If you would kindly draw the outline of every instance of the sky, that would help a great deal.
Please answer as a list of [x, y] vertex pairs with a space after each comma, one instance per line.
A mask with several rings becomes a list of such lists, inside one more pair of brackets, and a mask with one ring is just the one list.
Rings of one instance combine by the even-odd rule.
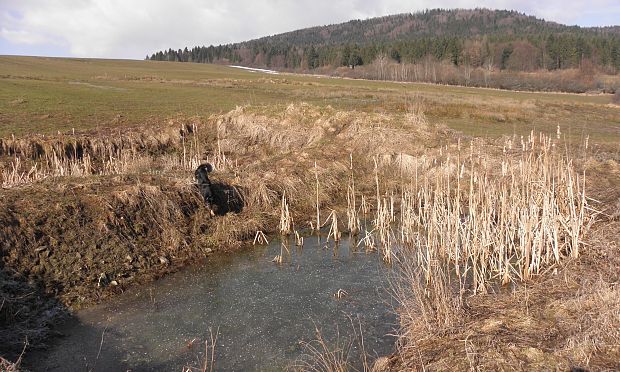
[[431, 8], [474, 8], [478, 7], [515, 10], [549, 20], [571, 25], [590, 26], [620, 25], [620, 0], [486, 0], [482, 1], [458, 0], [209, 0], [0, 0], [0, 55], [29, 55], [142, 59], [156, 51], [171, 48], [178, 49], [186, 46], [227, 44], [312, 26], [324, 25], [399, 13], [415, 12]]

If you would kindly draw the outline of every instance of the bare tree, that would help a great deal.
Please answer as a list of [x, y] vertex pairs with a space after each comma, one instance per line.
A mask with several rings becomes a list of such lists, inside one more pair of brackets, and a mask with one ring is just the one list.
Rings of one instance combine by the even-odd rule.
[[463, 71], [465, 82], [466, 85], [469, 86], [471, 80], [471, 76], [473, 68], [472, 67], [469, 62], [470, 61], [466, 61], [463, 65]]
[[490, 77], [493, 70], [494, 63], [493, 61], [493, 57], [494, 56], [490, 55], [486, 58], [484, 66], [484, 74], [485, 86], [488, 87], [489, 85]]
[[386, 54], [382, 53], [377, 56], [375, 63], [377, 67], [377, 71], [378, 79], [383, 81], [386, 77], [385, 70], [388, 63], [388, 58]]

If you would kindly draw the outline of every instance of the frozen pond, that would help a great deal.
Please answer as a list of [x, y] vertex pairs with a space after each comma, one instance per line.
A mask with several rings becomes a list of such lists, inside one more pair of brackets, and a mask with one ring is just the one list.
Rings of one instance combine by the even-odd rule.
[[[52, 347], [31, 366], [34, 370], [129, 370], [181, 370], [185, 367], [199, 367], [204, 357], [204, 341], [210, 338], [210, 329], [218, 335], [215, 353], [215, 370], [280, 370], [292, 365], [303, 353], [302, 341], [310, 341], [316, 338], [315, 326], [321, 330], [324, 338], [333, 342], [339, 334], [342, 343], [353, 336], [352, 320], [357, 328], [361, 324], [366, 352], [372, 357], [389, 354], [393, 350], [394, 338], [387, 335], [395, 332], [397, 319], [391, 307], [385, 266], [378, 255], [351, 248], [348, 240], [328, 248], [315, 237], [306, 237], [303, 248], [291, 244], [282, 264], [271, 262], [280, 252], [280, 242], [273, 242], [269, 246], [253, 247], [234, 254], [211, 258], [203, 265], [170, 275], [152, 284], [129, 291], [110, 302], [79, 312], [77, 318], [60, 329], [66, 336], [52, 342]], [[348, 294], [339, 299], [336, 295], [341, 289]], [[359, 347], [354, 347], [352, 354], [359, 352]]]

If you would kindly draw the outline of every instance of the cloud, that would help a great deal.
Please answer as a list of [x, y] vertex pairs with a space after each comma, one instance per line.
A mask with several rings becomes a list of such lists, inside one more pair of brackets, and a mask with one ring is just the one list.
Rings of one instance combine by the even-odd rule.
[[519, 1], [515, 0], [478, 1], [462, 0], [420, 0], [413, 3], [409, 0], [321, 0], [305, 1], [271, 0], [85, 0], [64, 1], [60, 0], [2, 0], [0, 7], [0, 39], [4, 39], [0, 53], [11, 53], [10, 46], [39, 45], [47, 50], [54, 44], [72, 56], [119, 58], [140, 58], [157, 50], [187, 46], [230, 43], [288, 31], [300, 28], [397, 13], [412, 12], [429, 8], [461, 8], [484, 7], [517, 10], [550, 20], [571, 24], [582, 22], [591, 25], [598, 20], [620, 19], [620, 10], [616, 0], [592, 0], [587, 3], [576, 0]]
[[53, 43], [54, 41], [44, 35], [27, 31], [28, 30], [11, 30], [4, 28], [0, 28], [0, 36], [10, 42], [16, 44], [25, 44], [29, 45], [49, 43]]

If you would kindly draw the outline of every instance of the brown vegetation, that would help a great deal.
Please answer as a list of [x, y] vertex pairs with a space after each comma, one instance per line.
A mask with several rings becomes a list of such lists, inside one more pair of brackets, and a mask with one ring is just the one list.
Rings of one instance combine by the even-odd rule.
[[[351, 337], [341, 337], [339, 330], [336, 330], [336, 336], [334, 340], [326, 340], [320, 329], [315, 324], [315, 339], [309, 342], [302, 341], [300, 343], [303, 349], [303, 353], [294, 363], [289, 369], [293, 371], [311, 371], [315, 372], [322, 371], [338, 372], [355, 371], [359, 370], [364, 371], [371, 371], [371, 367], [369, 361], [369, 357], [365, 349], [361, 323], [355, 324], [354, 320], [350, 318]], [[340, 294], [341, 289], [335, 296]], [[347, 296], [345, 291], [343, 296]]]
[[384, 80], [403, 82], [417, 82], [503, 89], [520, 91], [565, 92], [583, 93], [588, 92], [613, 93], [618, 80], [618, 76], [599, 73], [592, 69], [571, 69], [551, 71], [545, 70], [501, 70], [492, 66], [481, 66], [475, 67], [466, 64], [457, 66], [446, 61], [442, 62], [437, 61], [432, 58], [427, 58], [417, 63], [400, 63], [387, 59], [378, 58], [371, 64], [357, 67], [353, 69], [345, 67], [336, 68], [326, 67], [319, 70], [321, 74], [359, 79]]
[[620, 105], [620, 89], [616, 89], [616, 91], [612, 98], [612, 103], [617, 104], [615, 105]]
[[[131, 127], [120, 133], [96, 132], [2, 139], [2, 161], [0, 167], [3, 207], [0, 213], [0, 250], [4, 270], [33, 283], [69, 307], [80, 307], [154, 278], [216, 251], [233, 248], [256, 237], [256, 231], [277, 232], [281, 204], [291, 209], [285, 217], [285, 233], [310, 225], [317, 207], [337, 209], [332, 218], [334, 228], [339, 227], [336, 214], [344, 210], [347, 180], [351, 176], [350, 157], [362, 159], [354, 176], [366, 181], [357, 186], [360, 191], [373, 189], [374, 180], [359, 176], [373, 160], [366, 158], [370, 148], [375, 155], [398, 148], [420, 153], [429, 145], [436, 146], [440, 130], [412, 116], [403, 117], [324, 110], [304, 104], [291, 106], [275, 118], [243, 108], [200, 122], [195, 119], [169, 121], [160, 127], [140, 131]], [[214, 189], [219, 208], [218, 215], [212, 219], [193, 184], [192, 173], [198, 162], [207, 160], [215, 166]], [[321, 182], [316, 190], [316, 178]], [[2, 312], [12, 311], [8, 306]]]
[[[561, 234], [569, 233], [568, 221], [576, 221], [579, 214], [566, 210], [583, 204], [577, 200], [570, 201], [562, 190], [569, 186], [561, 174], [569, 174], [571, 164], [579, 164], [598, 176], [602, 175], [604, 164], [582, 158], [573, 159], [564, 166], [545, 166], [544, 157], [536, 157], [537, 166], [530, 169], [527, 177], [519, 177], [525, 184], [507, 189], [500, 194], [512, 197], [521, 194], [526, 184], [540, 189], [526, 193], [533, 198], [524, 204], [514, 200], [506, 203], [499, 200], [489, 204], [478, 212], [448, 220], [434, 219], [424, 225], [423, 235], [433, 235], [433, 241], [427, 240], [413, 252], [405, 250], [399, 258], [399, 275], [393, 282], [398, 300], [402, 329], [398, 353], [391, 358], [391, 370], [506, 369], [552, 369], [591, 368], [595, 370], [613, 370], [618, 368], [620, 356], [619, 340], [620, 308], [617, 300], [618, 260], [618, 226], [609, 210], [605, 210], [587, 238], [550, 237], [555, 242], [545, 248], [545, 231], [557, 223]], [[516, 268], [522, 260], [517, 247], [506, 248], [501, 241], [484, 242], [495, 235], [484, 231], [490, 228], [501, 230], [500, 239], [512, 236], [511, 231], [519, 231], [519, 237], [509, 238], [514, 242], [529, 248], [527, 266]], [[496, 213], [506, 208], [520, 216], [502, 228], [502, 217], [485, 221], [478, 228], [473, 225], [487, 213]], [[557, 217], [556, 223], [546, 219], [544, 209], [550, 207], [547, 197], [552, 195], [568, 205], [553, 208], [558, 212], [565, 210], [569, 214]], [[475, 295], [478, 285], [485, 281], [476, 279], [477, 273], [487, 271], [474, 268], [478, 264], [488, 265], [492, 279], [487, 287]], [[424, 207], [439, 212], [452, 209], [444, 196], [424, 203]], [[590, 187], [599, 200], [618, 201], [619, 193], [600, 193], [597, 179]], [[480, 190], [486, 197], [493, 199], [494, 188], [501, 185], [501, 177]], [[507, 278], [502, 272], [502, 261], [515, 275], [508, 288], [499, 286]], [[558, 179], [547, 187], [542, 179], [531, 182], [527, 178], [543, 176]], [[619, 181], [618, 165], [614, 170], [606, 173], [602, 178]], [[559, 248], [559, 256], [567, 259], [564, 263], [543, 258], [553, 256], [555, 248]], [[490, 252], [509, 252], [516, 256], [503, 260]], [[545, 263], [539, 272], [527, 273], [535, 262]], [[528, 221], [530, 208], [535, 208], [538, 222]], [[453, 253], [435, 254], [447, 248], [454, 249]], [[573, 254], [575, 246], [584, 248], [578, 255]], [[586, 207], [586, 213], [594, 217], [592, 208]], [[466, 236], [459, 233], [462, 228], [471, 232]], [[498, 171], [506, 172], [505, 166], [497, 166]], [[588, 227], [582, 221], [574, 226]], [[482, 199], [468, 198], [476, 204]], [[463, 255], [471, 257], [458, 262]], [[450, 221], [456, 221], [451, 231]], [[479, 172], [480, 179], [487, 178]]]
[[[274, 114], [260, 108], [244, 107], [205, 120], [177, 119], [150, 130], [128, 129], [119, 134], [99, 132], [3, 139], [0, 143], [2, 198], [6, 207], [0, 211], [0, 253], [4, 270], [17, 272], [69, 306], [81, 306], [156, 277], [210, 253], [264, 237], [263, 233], [295, 234], [299, 228], [330, 224], [330, 238], [338, 240], [342, 231], [363, 234], [359, 246], [380, 251], [383, 259], [404, 275], [395, 281], [402, 331], [398, 352], [386, 363], [397, 369], [426, 368], [581, 366], [611, 368], [618, 355], [617, 333], [597, 330], [598, 326], [617, 323], [618, 305], [613, 278], [593, 276], [594, 269], [612, 271], [619, 262], [600, 263], [601, 257], [617, 247], [586, 235], [600, 206], [587, 197], [589, 170], [601, 172], [601, 183], [620, 172], [603, 170], [605, 166], [615, 167], [612, 153], [597, 152], [597, 159], [588, 155], [586, 144], [572, 149], [563, 140], [559, 129], [555, 138], [533, 132], [526, 138], [515, 135], [495, 140], [469, 139], [428, 121], [419, 109], [403, 114], [345, 112], [298, 103]], [[195, 189], [191, 175], [194, 168], [205, 159], [215, 165], [214, 183], [220, 211], [212, 218]], [[581, 307], [599, 310], [587, 315], [573, 311]], [[337, 358], [326, 361], [338, 369], [342, 366]], [[576, 320], [587, 325], [583, 332], [576, 330]], [[615, 200], [619, 195], [606, 195], [603, 201]], [[323, 345], [313, 346], [320, 358]], [[585, 290], [593, 282], [596, 290]]]
[[[618, 262], [615, 258], [618, 254], [618, 240], [615, 232], [620, 226], [607, 223], [594, 231], [599, 236], [586, 257], [556, 268], [528, 283], [511, 290], [465, 297], [460, 304], [458, 290], [441, 291], [440, 285], [446, 287], [446, 283], [419, 287], [416, 296], [409, 298], [420, 308], [409, 315], [399, 352], [391, 358], [392, 370], [438, 370], [479, 368], [495, 370], [514, 369], [545, 369], [568, 370], [572, 368], [585, 368], [595, 370], [616, 370], [620, 356], [618, 328], [620, 324], [617, 283], [618, 277]], [[432, 329], [428, 329], [427, 314], [434, 315]], [[413, 314], [426, 315], [416, 319]]]

